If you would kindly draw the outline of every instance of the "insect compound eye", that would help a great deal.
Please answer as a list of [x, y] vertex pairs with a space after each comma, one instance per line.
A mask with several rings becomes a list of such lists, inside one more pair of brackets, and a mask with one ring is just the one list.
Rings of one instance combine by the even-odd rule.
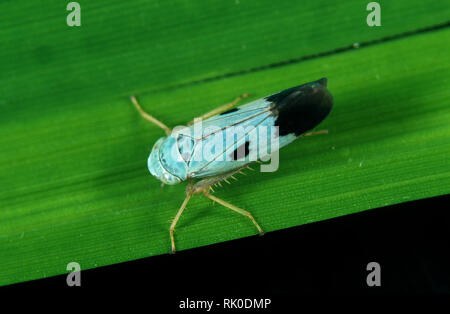
[[194, 140], [191, 138], [186, 136], [180, 135], [179, 135], [177, 139], [177, 146], [180, 154], [185, 161], [189, 161], [191, 158], [192, 151], [194, 146]]

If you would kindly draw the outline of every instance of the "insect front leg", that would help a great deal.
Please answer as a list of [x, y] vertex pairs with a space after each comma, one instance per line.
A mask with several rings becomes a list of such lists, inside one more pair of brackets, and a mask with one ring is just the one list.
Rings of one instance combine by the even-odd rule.
[[304, 133], [303, 136], [311, 136], [323, 134], [328, 134], [328, 130], [318, 130], [320, 131], [315, 131]]
[[176, 215], [172, 222], [172, 223], [169, 230], [171, 243], [171, 253], [175, 253], [176, 249], [175, 245], [174, 236], [175, 227], [184, 210], [192, 195], [192, 192], [188, 189], [186, 193], [186, 197]]
[[135, 96], [133, 94], [130, 98], [133, 104], [144, 119], [145, 119], [152, 123], [161, 128], [165, 131], [166, 135], [170, 135], [172, 131], [170, 131], [172, 130], [163, 123], [149, 114], [145, 112], [139, 104]]
[[199, 119], [204, 120], [208, 118], [226, 111], [230, 109], [234, 106], [241, 100], [248, 97], [250, 95], [248, 94], [242, 94], [231, 102], [221, 106], [209, 112], [202, 115], [203, 116], [198, 117], [191, 121], [187, 123], [188, 126], [192, 125], [196, 119]]

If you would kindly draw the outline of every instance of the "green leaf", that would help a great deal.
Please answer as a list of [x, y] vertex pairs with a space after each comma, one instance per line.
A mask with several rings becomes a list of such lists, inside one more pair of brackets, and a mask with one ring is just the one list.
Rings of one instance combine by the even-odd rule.
[[[450, 87], [448, 47], [450, 28], [442, 27], [424, 32], [414, 31], [445, 23], [450, 15], [450, 8], [442, 2], [404, 1], [380, 1], [382, 10], [381, 27], [367, 27], [366, 1], [345, 1], [326, 7], [316, 1], [219, 1], [207, 5], [205, 1], [81, 1], [82, 26], [69, 28], [65, 23], [67, 3], [21, 0], [0, 3], [0, 108], [2, 113], [0, 117], [0, 285], [65, 273], [68, 262], [76, 261], [85, 269], [166, 253], [170, 247], [168, 226], [184, 198], [184, 185], [160, 188], [160, 183], [148, 173], [146, 162], [151, 146], [164, 132], [140, 118], [126, 96], [137, 93], [143, 108], [171, 126], [182, 124], [246, 92], [251, 94], [251, 101], [279, 90], [326, 76], [335, 100], [334, 110], [319, 128], [329, 129], [329, 134], [301, 139], [280, 151], [280, 169], [273, 173], [253, 173], [216, 192], [217, 196], [251, 212], [267, 232], [397, 203], [450, 193], [450, 108], [448, 103]], [[193, 197], [176, 228], [177, 250], [182, 250], [257, 234], [256, 230], [249, 220], [202, 197]], [[360, 49], [348, 49], [356, 42], [360, 43]]]

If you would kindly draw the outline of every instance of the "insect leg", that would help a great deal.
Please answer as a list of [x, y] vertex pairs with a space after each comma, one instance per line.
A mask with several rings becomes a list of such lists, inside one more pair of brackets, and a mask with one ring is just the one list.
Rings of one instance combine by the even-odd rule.
[[312, 136], [322, 134], [328, 134], [328, 130], [320, 130], [318, 131], [308, 132], [302, 135], [305, 136]]
[[[248, 94], [242, 94], [231, 102], [221, 106], [209, 112], [204, 114], [196, 119], [199, 119], [204, 120], [217, 114], [224, 112], [229, 109], [235, 105], [241, 100], [248, 97], [250, 95]], [[193, 124], [195, 120], [195, 119], [187, 123], [188, 126]]]
[[161, 128], [165, 131], [166, 135], [170, 135], [172, 131], [170, 131], [172, 130], [163, 123], [157, 119], [145, 112], [142, 108], [137, 101], [136, 97], [133, 94], [130, 98], [133, 104], [139, 112], [143, 118], [156, 125]]
[[248, 217], [253, 223], [256, 227], [261, 235], [265, 233], [253, 217], [250, 212], [246, 211], [235, 206], [206, 192], [204, 192], [204, 195], [214, 201], [238, 213]]
[[171, 252], [174, 253], [175, 253], [176, 250], [175, 247], [174, 235], [175, 227], [185, 208], [188, 202], [192, 195], [192, 193], [188, 193], [190, 192], [186, 193], [186, 197], [180, 208], [177, 213], [170, 227], [169, 232], [170, 230], [171, 248]]

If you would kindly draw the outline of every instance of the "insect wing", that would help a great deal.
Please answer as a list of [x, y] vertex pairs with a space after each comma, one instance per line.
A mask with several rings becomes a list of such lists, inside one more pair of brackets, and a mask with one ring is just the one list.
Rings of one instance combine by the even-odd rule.
[[274, 123], [274, 118], [270, 111], [270, 103], [264, 99], [261, 99], [236, 108], [202, 121], [202, 132], [203, 136], [196, 138], [196, 144], [193, 151], [192, 158], [188, 165], [189, 169], [188, 172], [190, 177], [199, 178], [222, 174], [236, 169], [257, 159], [258, 143], [257, 137], [260, 126], [271, 127]]
[[[188, 162], [187, 172], [189, 177], [199, 178], [222, 174], [236, 169], [261, 158], [282, 147], [287, 145], [303, 134], [317, 126], [330, 113], [333, 103], [332, 94], [327, 90], [327, 80], [324, 78], [319, 80], [284, 90], [242, 106], [233, 109], [200, 122], [194, 123], [190, 131], [193, 132], [194, 146]], [[196, 136], [195, 131], [201, 125], [200, 135]]]

